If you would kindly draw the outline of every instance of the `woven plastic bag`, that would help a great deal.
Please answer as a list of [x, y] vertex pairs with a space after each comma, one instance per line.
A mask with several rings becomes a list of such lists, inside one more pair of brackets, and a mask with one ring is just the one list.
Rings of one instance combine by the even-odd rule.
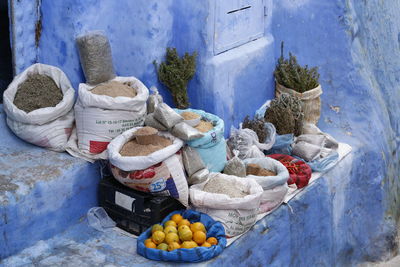
[[239, 158], [243, 160], [247, 158], [261, 158], [266, 157], [262, 151], [263, 150], [267, 150], [271, 148], [273, 144], [272, 142], [269, 144], [264, 144], [260, 143], [257, 134], [253, 130], [245, 128], [246, 129], [237, 129], [231, 126], [231, 134], [228, 143], [229, 147], [233, 150], [234, 149], [239, 151]]
[[203, 134], [205, 136], [193, 140], [187, 141], [187, 144], [198, 152], [204, 164], [206, 165], [210, 172], [221, 172], [224, 168], [227, 161], [226, 142], [224, 136], [224, 121], [216, 115], [201, 110], [193, 109], [186, 109], [184, 110], [177, 110], [178, 113], [186, 112], [192, 112], [196, 113], [200, 115], [202, 119], [209, 121], [214, 125], [213, 129]]
[[[262, 187], [253, 179], [244, 179], [239, 177], [227, 175], [219, 173], [210, 173], [207, 180], [202, 183], [194, 185], [190, 187], [190, 200], [193, 206], [197, 210], [205, 213], [209, 215], [214, 219], [220, 221], [224, 226], [227, 237], [231, 237], [239, 235], [247, 231], [256, 221], [256, 217], [259, 210], [261, 198], [263, 191]], [[221, 179], [225, 182], [245, 190], [249, 194], [241, 198], [232, 198], [225, 194], [221, 194], [206, 192], [203, 190], [208, 181], [212, 179]]]
[[182, 262], [200, 262], [212, 259], [218, 255], [221, 254], [227, 243], [224, 228], [221, 223], [213, 219], [208, 215], [197, 211], [189, 210], [184, 211], [175, 211], [168, 215], [162, 222], [162, 225], [169, 220], [175, 214], [181, 214], [183, 218], [188, 219], [191, 223], [195, 222], [199, 222], [203, 223], [207, 231], [207, 238], [215, 237], [219, 243], [210, 247], [198, 247], [190, 249], [177, 249], [169, 252], [157, 249], [146, 248], [143, 242], [151, 236], [151, 228], [148, 229], [137, 238], [137, 253], [142, 256], [149, 259], [159, 261]]
[[[74, 121], [74, 117], [73, 108], [75, 91], [67, 77], [59, 68], [53, 66], [42, 64], [34, 64], [17, 76], [14, 79], [3, 94], [4, 110], [7, 115], [7, 124], [12, 131], [20, 138], [28, 142], [38, 146], [44, 147], [51, 150], [60, 152], [65, 151], [68, 139], [70, 137]], [[19, 85], [26, 80], [30, 74], [37, 74], [46, 75], [52, 78], [56, 84], [61, 90], [63, 94], [63, 99], [54, 107], [41, 108], [28, 113], [17, 108], [13, 102]]]
[[136, 127], [123, 133], [109, 143], [107, 150], [113, 176], [121, 183], [133, 189], [158, 195], [167, 196], [171, 196], [179, 200], [183, 205], [188, 206], [188, 185], [184, 171], [180, 149], [182, 148], [183, 142], [179, 139], [166, 132], [159, 132], [158, 134], [172, 141], [172, 145], [166, 147], [160, 150], [154, 152], [146, 156], [123, 156], [119, 153], [124, 144], [133, 138], [134, 134], [140, 127]]
[[67, 151], [73, 155], [85, 159], [107, 159], [106, 149], [110, 141], [125, 131], [134, 127], [143, 126], [147, 110], [146, 103], [149, 93], [147, 87], [139, 80], [134, 77], [117, 77], [112, 81], [123, 82], [130, 82], [137, 91], [137, 95], [133, 98], [127, 97], [113, 97], [105, 95], [99, 95], [89, 92], [96, 87], [81, 83], [79, 86], [79, 98], [75, 105], [76, 131], [77, 136], [72, 136]]
[[246, 167], [244, 163], [238, 156], [239, 152], [238, 150], [235, 150], [233, 151], [234, 157], [228, 161], [224, 168], [223, 172], [228, 175], [232, 175], [240, 177], [245, 177], [246, 175]]
[[246, 178], [251, 178], [255, 180], [259, 184], [263, 187], [264, 190], [272, 189], [273, 188], [284, 184], [288, 181], [289, 177], [289, 173], [286, 167], [282, 163], [277, 160], [266, 157], [261, 158], [253, 158], [245, 159], [244, 162], [246, 166], [249, 164], [256, 164], [263, 168], [271, 171], [277, 174], [274, 176], [267, 176], [247, 175]]
[[80, 60], [87, 83], [91, 85], [96, 85], [103, 82], [110, 80], [116, 77], [113, 65], [111, 49], [107, 36], [101, 31], [94, 31], [77, 37], [76, 40], [79, 52]]

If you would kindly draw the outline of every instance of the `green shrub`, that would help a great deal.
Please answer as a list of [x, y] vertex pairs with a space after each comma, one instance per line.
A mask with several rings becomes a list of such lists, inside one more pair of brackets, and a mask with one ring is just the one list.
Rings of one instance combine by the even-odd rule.
[[316, 67], [309, 69], [307, 65], [303, 67], [299, 65], [296, 58], [293, 54], [289, 52], [289, 59], [285, 59], [283, 55], [283, 49], [284, 45], [282, 41], [281, 46], [281, 55], [278, 61], [274, 74], [276, 81], [280, 84], [286, 87], [294, 90], [300, 93], [302, 93], [315, 88], [319, 85], [319, 77], [318, 68]]
[[249, 116], [246, 116], [244, 119], [242, 126], [243, 130], [244, 128], [248, 128], [254, 131], [257, 135], [260, 143], [264, 143], [267, 133], [265, 129], [265, 121], [262, 119], [255, 118], [252, 120], [250, 120]]
[[191, 56], [186, 52], [182, 58], [180, 58], [175, 48], [167, 48], [166, 55], [166, 61], [157, 66], [157, 64], [154, 60], [154, 65], [155, 65], [160, 82], [164, 84], [168, 89], [171, 93], [176, 107], [180, 109], [184, 109], [189, 107], [190, 105], [187, 92], [187, 87], [188, 83], [194, 75], [196, 70], [196, 60], [197, 54], [195, 51]]
[[300, 99], [292, 95], [287, 94], [283, 93], [279, 97], [272, 100], [270, 106], [266, 111], [264, 117], [266, 121], [271, 123], [275, 126], [277, 134], [281, 135], [286, 134], [294, 133], [295, 136], [301, 135], [303, 126], [304, 116], [302, 103]]

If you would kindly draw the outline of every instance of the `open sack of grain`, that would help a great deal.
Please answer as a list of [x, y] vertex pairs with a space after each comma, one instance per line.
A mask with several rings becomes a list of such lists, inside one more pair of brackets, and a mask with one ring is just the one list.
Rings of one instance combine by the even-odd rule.
[[285, 196], [288, 190], [287, 182], [289, 178], [289, 173], [287, 169], [283, 164], [278, 161], [267, 157], [262, 158], [253, 158], [245, 159], [244, 162], [246, 166], [246, 179], [251, 178], [255, 180], [263, 189], [263, 193], [261, 197], [260, 212], [261, 213], [267, 212], [273, 209], [282, 203]]
[[183, 205], [188, 206], [188, 186], [182, 162], [182, 158], [180, 150], [183, 145], [183, 141], [173, 136], [167, 132], [159, 132], [155, 129], [150, 127], [135, 127], [123, 133], [109, 143], [107, 150], [113, 176], [121, 183], [131, 188], [141, 191], [159, 195], [171, 196], [179, 200]]
[[16, 76], [3, 95], [4, 109], [7, 115], [7, 123], [11, 130], [20, 138], [30, 143], [56, 151], [65, 151], [65, 147], [70, 136], [74, 121], [74, 114], [72, 109], [74, 102], [75, 91], [67, 77], [59, 68], [43, 64], [34, 64], [20, 74]]
[[217, 173], [210, 173], [207, 180], [202, 183], [196, 184], [190, 187], [190, 201], [195, 209], [209, 215], [214, 219], [220, 221], [223, 225], [225, 229], [227, 237], [231, 237], [239, 235], [247, 231], [256, 221], [256, 217], [258, 213], [261, 198], [263, 191], [262, 187], [253, 179], [249, 179]]
[[74, 131], [68, 143], [68, 152], [73, 155], [88, 160], [107, 159], [106, 149], [111, 140], [125, 131], [134, 127], [143, 126], [147, 111], [146, 104], [149, 93], [147, 87], [139, 80], [134, 77], [117, 77], [110, 81], [94, 86], [82, 83], [79, 86], [79, 97], [75, 105], [76, 131]]
[[226, 146], [226, 142], [224, 136], [224, 121], [216, 115], [201, 110], [193, 109], [186, 109], [184, 110], [175, 110], [182, 116], [186, 116], [186, 123], [191, 123], [196, 120], [196, 116], [192, 116], [197, 114], [200, 119], [197, 125], [192, 124], [193, 127], [203, 133], [203, 137], [188, 141], [187, 144], [198, 152], [203, 162], [211, 172], [222, 172], [227, 161]]

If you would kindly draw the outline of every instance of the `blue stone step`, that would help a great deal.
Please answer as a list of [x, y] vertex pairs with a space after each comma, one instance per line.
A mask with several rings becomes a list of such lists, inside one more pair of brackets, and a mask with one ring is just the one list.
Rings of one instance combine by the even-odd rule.
[[1, 105], [0, 107], [0, 233], [0, 259], [16, 253], [40, 240], [47, 239], [63, 231], [68, 227], [77, 223], [90, 207], [95, 206], [97, 202], [96, 194], [97, 184], [100, 178], [98, 166], [72, 157], [66, 153], [59, 153], [46, 150], [29, 144], [16, 137], [8, 128], [5, 122], [5, 115]]
[[[340, 253], [344, 243], [353, 247], [352, 238], [347, 231], [346, 227], [339, 227], [341, 221], [348, 216], [342, 199], [348, 193], [341, 188], [349, 186], [353, 162], [353, 156], [347, 156], [333, 169], [318, 179], [289, 201], [289, 205], [282, 205], [272, 213], [259, 221], [245, 234], [224, 250], [222, 254], [211, 260], [197, 264], [191, 264], [198, 266], [348, 266], [353, 262]], [[110, 230], [103, 233], [89, 227], [86, 220], [81, 221], [63, 233], [45, 241], [40, 241], [16, 255], [5, 259], [2, 263], [4, 267], [32, 266], [176, 266], [180, 264], [152, 261], [144, 258], [136, 253], [136, 239], [117, 230]]]

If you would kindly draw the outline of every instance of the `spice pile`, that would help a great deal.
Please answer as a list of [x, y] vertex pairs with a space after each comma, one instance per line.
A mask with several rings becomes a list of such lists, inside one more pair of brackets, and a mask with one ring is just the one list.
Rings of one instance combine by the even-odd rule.
[[248, 164], [246, 168], [246, 175], [264, 176], [275, 176], [278, 175], [274, 172], [270, 170], [263, 168], [257, 164], [255, 164], [251, 163], [253, 164]]
[[200, 116], [199, 114], [192, 112], [186, 112], [188, 111], [181, 113], [180, 115], [186, 120], [191, 120], [199, 118]]
[[203, 189], [203, 191], [211, 193], [219, 194], [223, 194], [227, 195], [232, 198], [242, 198], [249, 194], [244, 189], [239, 188], [233, 184], [225, 181], [226, 180], [215, 178], [208, 180]]
[[133, 88], [131, 83], [129, 82], [123, 83], [115, 81], [113, 81], [109, 82], [103, 83], [93, 88], [91, 91], [93, 94], [102, 95], [106, 95], [112, 97], [116, 97], [121, 96], [133, 98], [137, 95], [137, 92], [135, 88]]
[[56, 84], [52, 78], [46, 75], [34, 74], [28, 76], [26, 80], [18, 86], [18, 89], [13, 102], [15, 106], [24, 111], [28, 113], [34, 110], [42, 108], [51, 107], [55, 107], [63, 98], [63, 94], [60, 88]]
[[201, 120], [199, 124], [195, 127], [193, 128], [195, 128], [199, 131], [203, 133], [207, 132], [213, 129], [214, 127], [212, 123], [208, 121]]
[[158, 131], [151, 127], [146, 126], [138, 130], [134, 133], [135, 138], [125, 143], [120, 151], [121, 156], [146, 156], [164, 148], [168, 146], [172, 145], [172, 141], [170, 139], [157, 135]]

